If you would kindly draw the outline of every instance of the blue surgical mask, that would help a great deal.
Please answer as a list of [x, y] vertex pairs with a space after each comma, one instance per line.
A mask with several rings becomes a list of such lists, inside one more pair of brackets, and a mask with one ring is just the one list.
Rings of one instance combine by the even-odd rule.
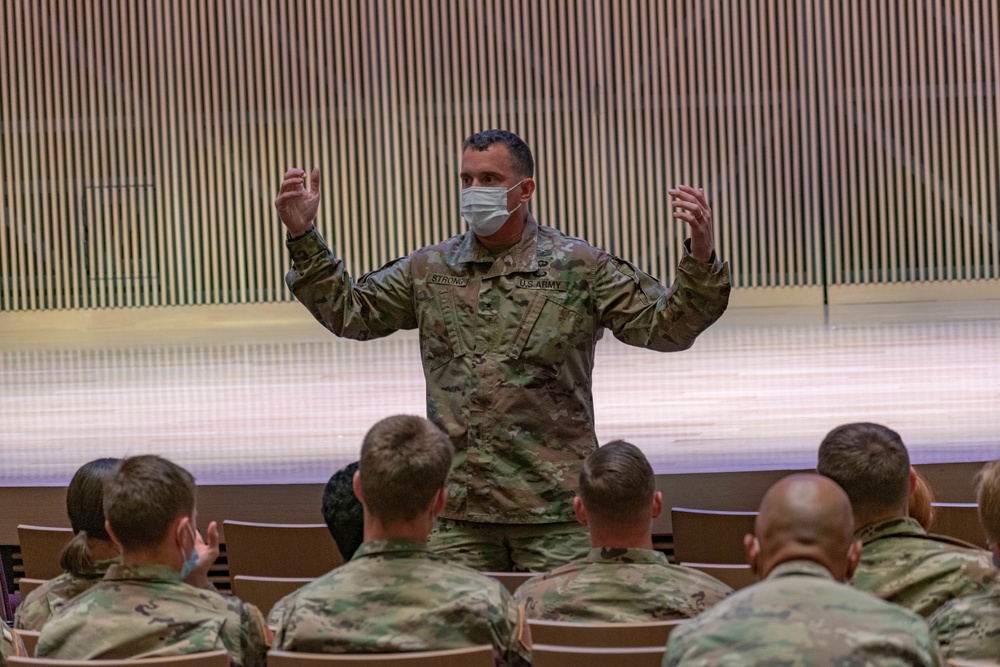
[[182, 580], [187, 578], [187, 577], [194, 569], [198, 565], [199, 555], [196, 548], [197, 536], [192, 525], [189, 523], [189, 528], [191, 528], [192, 542], [192, 549], [187, 559], [182, 566], [181, 573]]
[[488, 237], [498, 232], [506, 222], [511, 214], [519, 208], [521, 203], [512, 211], [507, 211], [507, 193], [523, 183], [523, 179], [510, 188], [478, 186], [472, 186], [462, 189], [460, 207], [462, 215], [473, 232], [480, 237]]

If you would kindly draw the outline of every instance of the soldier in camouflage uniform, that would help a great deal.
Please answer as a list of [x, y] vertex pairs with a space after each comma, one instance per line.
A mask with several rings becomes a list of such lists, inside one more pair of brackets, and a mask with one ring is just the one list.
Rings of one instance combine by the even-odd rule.
[[[43, 627], [36, 650], [36, 656], [72, 660], [142, 658], [204, 652], [225, 648], [236, 667], [263, 667], [268, 638], [259, 610], [234, 598], [222, 598], [207, 579], [207, 570], [218, 554], [218, 534], [214, 521], [209, 527], [207, 545], [195, 530], [194, 481], [189, 472], [155, 455], [126, 458], [106, 485], [104, 505], [110, 534], [121, 550], [123, 563], [111, 566], [101, 582], [65, 604]], [[184, 584], [184, 580], [199, 582], [200, 587]]]
[[[996, 660], [1000, 654], [1000, 587], [995, 587], [991, 593], [970, 596], [951, 601], [932, 615], [929, 620], [930, 629], [940, 645], [942, 653], [946, 658], [958, 658], [970, 660]], [[1000, 460], [986, 464], [980, 473], [977, 498], [981, 523], [985, 529], [993, 552], [995, 566], [1000, 559]]]
[[290, 651], [338, 653], [386, 653], [445, 649], [484, 644], [493, 645], [498, 665], [530, 665], [530, 642], [522, 612], [499, 582], [428, 551], [426, 542], [434, 521], [447, 499], [446, 481], [454, 451], [446, 435], [422, 417], [398, 416], [379, 421], [365, 436], [354, 486], [364, 511], [364, 542], [350, 561], [284, 598], [273, 646]]
[[21, 640], [13, 635], [12, 631], [8, 628], [4, 622], [0, 621], [0, 667], [5, 667], [7, 663], [7, 656], [23, 656], [27, 654]]
[[76, 472], [67, 489], [66, 509], [75, 535], [61, 552], [60, 563], [64, 573], [44, 583], [30, 593], [16, 609], [14, 627], [37, 632], [61, 605], [98, 583], [111, 565], [119, 562], [118, 550], [105, 530], [105, 518], [103, 510], [103, 489], [105, 480], [111, 477], [119, 459], [105, 458], [86, 463]]
[[841, 425], [826, 436], [819, 449], [818, 472], [836, 481], [846, 492], [852, 503], [857, 537], [864, 545], [861, 561], [852, 583], [856, 587], [903, 606], [927, 617], [951, 599], [988, 592], [1000, 583], [1000, 575], [992, 565], [989, 552], [953, 538], [928, 534], [915, 519], [908, 517], [909, 495], [915, 484], [906, 448], [896, 432], [882, 425], [867, 423]]
[[449, 482], [449, 500], [430, 545], [436, 550], [479, 570], [546, 570], [584, 554], [588, 536], [573, 520], [572, 500], [582, 460], [596, 448], [591, 380], [595, 347], [605, 327], [625, 343], [660, 351], [684, 350], [726, 310], [730, 289], [729, 268], [715, 257], [711, 213], [703, 192], [683, 185], [673, 191], [675, 216], [689, 223], [693, 232], [670, 290], [631, 264], [537, 222], [527, 209], [535, 189], [533, 156], [524, 142], [510, 132], [490, 129], [465, 140], [461, 167], [462, 211], [471, 231], [422, 249], [353, 281], [313, 226], [320, 198], [320, 170], [311, 172], [311, 190], [305, 190], [305, 173], [297, 168], [287, 171], [275, 204], [287, 231], [292, 264], [286, 281], [295, 295], [325, 327], [338, 336], [361, 340], [386, 336], [397, 330], [418, 328], [427, 392], [427, 417], [448, 434], [457, 452]]
[[637, 447], [621, 440], [607, 444], [588, 456], [579, 477], [579, 490], [574, 505], [578, 521], [589, 528], [592, 548], [585, 559], [558, 568], [525, 582], [513, 596], [524, 608], [528, 618], [578, 622], [637, 622], [691, 618], [728, 596], [733, 590], [712, 577], [692, 569], [669, 564], [665, 555], [652, 549], [651, 521], [662, 512], [662, 494], [655, 489], [654, 473], [647, 459]]
[[853, 521], [848, 497], [833, 482], [818, 475], [792, 475], [776, 483], [763, 498], [753, 535], [747, 535], [744, 542], [749, 563], [762, 582], [735, 593], [696, 618], [680, 623], [671, 634], [663, 664], [667, 666], [737, 666], [741, 667], [783, 665], [933, 666], [942, 664], [922, 618], [912, 612], [840, 583], [849, 579], [860, 558], [861, 546], [852, 536]]

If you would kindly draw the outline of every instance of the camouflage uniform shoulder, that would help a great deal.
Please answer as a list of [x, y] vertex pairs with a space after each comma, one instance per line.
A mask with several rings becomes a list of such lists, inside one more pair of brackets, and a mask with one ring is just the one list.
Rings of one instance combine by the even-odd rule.
[[108, 569], [120, 560], [116, 558], [98, 562], [93, 571], [83, 576], [78, 576], [65, 572], [47, 581], [31, 592], [18, 607], [15, 613], [15, 628], [38, 632], [44, 623], [67, 602], [99, 583]]
[[995, 659], [1000, 653], [1000, 591], [989, 594], [977, 595], [952, 600], [933, 614], [927, 621], [931, 632], [937, 641], [945, 658], [982, 659]]

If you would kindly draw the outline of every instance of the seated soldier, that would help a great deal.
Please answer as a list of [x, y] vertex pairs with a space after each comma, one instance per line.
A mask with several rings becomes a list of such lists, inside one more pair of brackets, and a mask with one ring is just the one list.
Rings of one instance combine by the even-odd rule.
[[435, 520], [447, 498], [446, 480], [454, 452], [448, 438], [430, 422], [421, 417], [397, 416], [379, 421], [364, 438], [353, 490], [362, 503], [364, 516], [364, 542], [350, 561], [288, 596], [275, 635], [274, 648], [293, 651], [339, 653], [380, 653], [436, 650], [483, 644], [493, 645], [499, 665], [530, 665], [530, 649], [522, 612], [499, 582], [430, 552], [426, 543]]
[[363, 512], [361, 504], [354, 493], [353, 484], [353, 477], [358, 468], [358, 462], [353, 462], [333, 474], [325, 486], [322, 501], [322, 514], [332, 536], [344, 561], [349, 561], [363, 541]]
[[860, 558], [861, 544], [853, 539], [853, 520], [848, 497], [835, 483], [819, 475], [789, 475], [775, 484], [763, 497], [753, 536], [748, 534], [743, 541], [752, 570], [762, 581], [734, 594], [696, 618], [682, 622], [671, 633], [663, 665], [738, 665], [745, 667], [772, 665], [893, 665], [933, 666], [941, 663], [923, 619], [912, 612], [840, 583], [850, 578]]
[[[946, 658], [959, 658], [973, 660], [996, 660], [1000, 653], [1000, 586], [988, 594], [974, 595], [951, 601], [930, 617], [929, 624]], [[1000, 563], [1000, 460], [985, 464], [979, 475], [977, 498], [980, 518], [993, 553], [994, 564]]]
[[[141, 658], [196, 653], [225, 648], [236, 667], [263, 667], [266, 649], [266, 631], [259, 611], [252, 605], [221, 596], [207, 579], [207, 571], [218, 554], [218, 533], [215, 522], [209, 524], [207, 545], [195, 528], [195, 481], [188, 471], [157, 456], [136, 456], [123, 460], [105, 486], [104, 508], [108, 533], [120, 550], [122, 563], [111, 566], [100, 583], [66, 603], [42, 628], [35, 654], [39, 657], [75, 660]], [[196, 581], [200, 587], [183, 582]]]
[[18, 607], [15, 613], [14, 628], [37, 632], [60, 606], [100, 581], [109, 567], [119, 561], [119, 551], [106, 532], [103, 505], [104, 483], [112, 474], [120, 459], [104, 458], [85, 463], [74, 475], [67, 489], [66, 507], [74, 536], [60, 554], [60, 563], [64, 573], [44, 583], [30, 593]]
[[1000, 577], [992, 565], [990, 553], [954, 538], [928, 534], [916, 520], [908, 516], [909, 499], [915, 480], [906, 448], [896, 432], [882, 425], [867, 423], [841, 425], [826, 436], [819, 448], [817, 471], [835, 481], [845, 490], [853, 507], [856, 535], [863, 545], [861, 560], [852, 584], [885, 600], [902, 605], [926, 617], [953, 598], [985, 593], [1000, 582]]
[[625, 441], [614, 441], [593, 452], [585, 459], [574, 504], [577, 520], [589, 529], [592, 548], [585, 559], [560, 567], [524, 582], [515, 594], [515, 600], [523, 606], [527, 617], [549, 620], [584, 622], [625, 622], [692, 618], [732, 593], [732, 588], [697, 570], [669, 564], [665, 555], [652, 549], [651, 523], [662, 512], [662, 495], [656, 490], [653, 470], [641, 450]]

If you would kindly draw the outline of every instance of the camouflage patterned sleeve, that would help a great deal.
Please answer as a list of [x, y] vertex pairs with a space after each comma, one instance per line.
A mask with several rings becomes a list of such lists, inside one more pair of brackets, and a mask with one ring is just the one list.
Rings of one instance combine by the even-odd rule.
[[504, 589], [502, 593], [504, 613], [504, 617], [501, 622], [502, 631], [500, 636], [506, 638], [506, 647], [503, 665], [507, 667], [530, 667], [532, 663], [531, 658], [531, 645], [530, 634], [526, 618], [520, 605], [515, 602]]
[[652, 277], [625, 260], [602, 254], [597, 263], [595, 279], [595, 298], [601, 325], [610, 329], [618, 339], [630, 345], [666, 352], [684, 350], [691, 346], [698, 335], [718, 319], [727, 308], [731, 287], [728, 265], [713, 257], [712, 262], [702, 263], [691, 257], [686, 241], [684, 255], [679, 265], [674, 283], [669, 290]]
[[388, 335], [397, 330], [416, 328], [417, 324], [408, 258], [399, 259], [354, 281], [345, 269], [343, 261], [335, 256], [315, 229], [304, 236], [287, 242], [293, 262], [285, 281], [293, 293], [309, 310], [318, 321], [337, 336], [359, 340], [367, 340]]
[[270, 646], [270, 632], [265, 623], [263, 616], [257, 607], [249, 603], [240, 602], [241, 608], [241, 623], [240, 642], [242, 661], [237, 667], [265, 667], [267, 650]]

